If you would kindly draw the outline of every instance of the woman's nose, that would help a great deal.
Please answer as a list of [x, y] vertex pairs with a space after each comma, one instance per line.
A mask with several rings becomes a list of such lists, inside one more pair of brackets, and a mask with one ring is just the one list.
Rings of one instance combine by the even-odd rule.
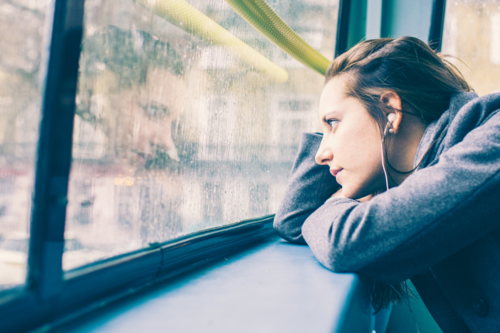
[[327, 147], [324, 147], [323, 143], [322, 143], [316, 155], [315, 159], [317, 164], [322, 165], [326, 165], [331, 161], [333, 160], [333, 153], [331, 149]]

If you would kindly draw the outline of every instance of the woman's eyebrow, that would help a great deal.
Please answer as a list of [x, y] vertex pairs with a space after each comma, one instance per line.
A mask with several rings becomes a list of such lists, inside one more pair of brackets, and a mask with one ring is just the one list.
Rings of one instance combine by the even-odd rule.
[[336, 110], [334, 110], [324, 115], [322, 119], [323, 122], [327, 123], [327, 117], [329, 117], [338, 113], [338, 111]]

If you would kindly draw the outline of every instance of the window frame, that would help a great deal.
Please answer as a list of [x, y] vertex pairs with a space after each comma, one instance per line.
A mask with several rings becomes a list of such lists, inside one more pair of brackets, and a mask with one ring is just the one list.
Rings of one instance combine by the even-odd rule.
[[158, 283], [184, 272], [210, 263], [226, 255], [246, 248], [257, 242], [275, 235], [272, 223], [275, 215], [269, 215], [261, 218], [243, 221], [233, 224], [201, 231], [162, 243], [155, 243], [146, 248], [93, 263], [63, 273], [61, 264], [61, 283], [59, 292], [47, 300], [38, 296], [36, 290], [28, 290], [21, 288], [10, 290], [9, 295], [0, 299], [0, 331], [5, 332], [29, 331], [41, 327], [55, 329], [79, 317], [103, 307], [113, 302], [136, 293], [153, 284]]
[[437, 52], [441, 52], [443, 36], [445, 18], [446, 8], [446, 0], [433, 0], [432, 10], [431, 17], [431, 25], [430, 25], [428, 41], [432, 44], [429, 45]]

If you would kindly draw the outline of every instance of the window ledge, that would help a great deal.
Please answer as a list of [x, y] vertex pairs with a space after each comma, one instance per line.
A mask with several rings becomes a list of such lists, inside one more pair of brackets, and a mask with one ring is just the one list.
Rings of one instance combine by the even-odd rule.
[[370, 311], [366, 301], [368, 292], [364, 282], [355, 274], [336, 274], [327, 270], [319, 264], [307, 246], [294, 245], [273, 237], [272, 239], [258, 244], [244, 251], [230, 255], [217, 262], [183, 275], [149, 292], [124, 301], [103, 313], [95, 314], [70, 329], [74, 332], [134, 332], [138, 331], [161, 332], [370, 332]]

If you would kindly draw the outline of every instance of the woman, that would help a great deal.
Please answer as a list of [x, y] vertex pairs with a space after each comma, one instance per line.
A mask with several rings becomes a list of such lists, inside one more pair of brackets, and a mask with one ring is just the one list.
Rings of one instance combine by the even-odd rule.
[[401, 283], [407, 279], [411, 280], [432, 315], [444, 332], [500, 332], [500, 113], [500, 93], [478, 98], [456, 68], [437, 54], [426, 44], [416, 38], [405, 37], [397, 39], [381, 39], [362, 42], [337, 58], [328, 69], [319, 109], [324, 134], [304, 134], [283, 202], [275, 217], [275, 230], [284, 238], [292, 242], [308, 244], [316, 257], [324, 266], [336, 272], [354, 272], [375, 282], [372, 294], [375, 309], [403, 296]]

